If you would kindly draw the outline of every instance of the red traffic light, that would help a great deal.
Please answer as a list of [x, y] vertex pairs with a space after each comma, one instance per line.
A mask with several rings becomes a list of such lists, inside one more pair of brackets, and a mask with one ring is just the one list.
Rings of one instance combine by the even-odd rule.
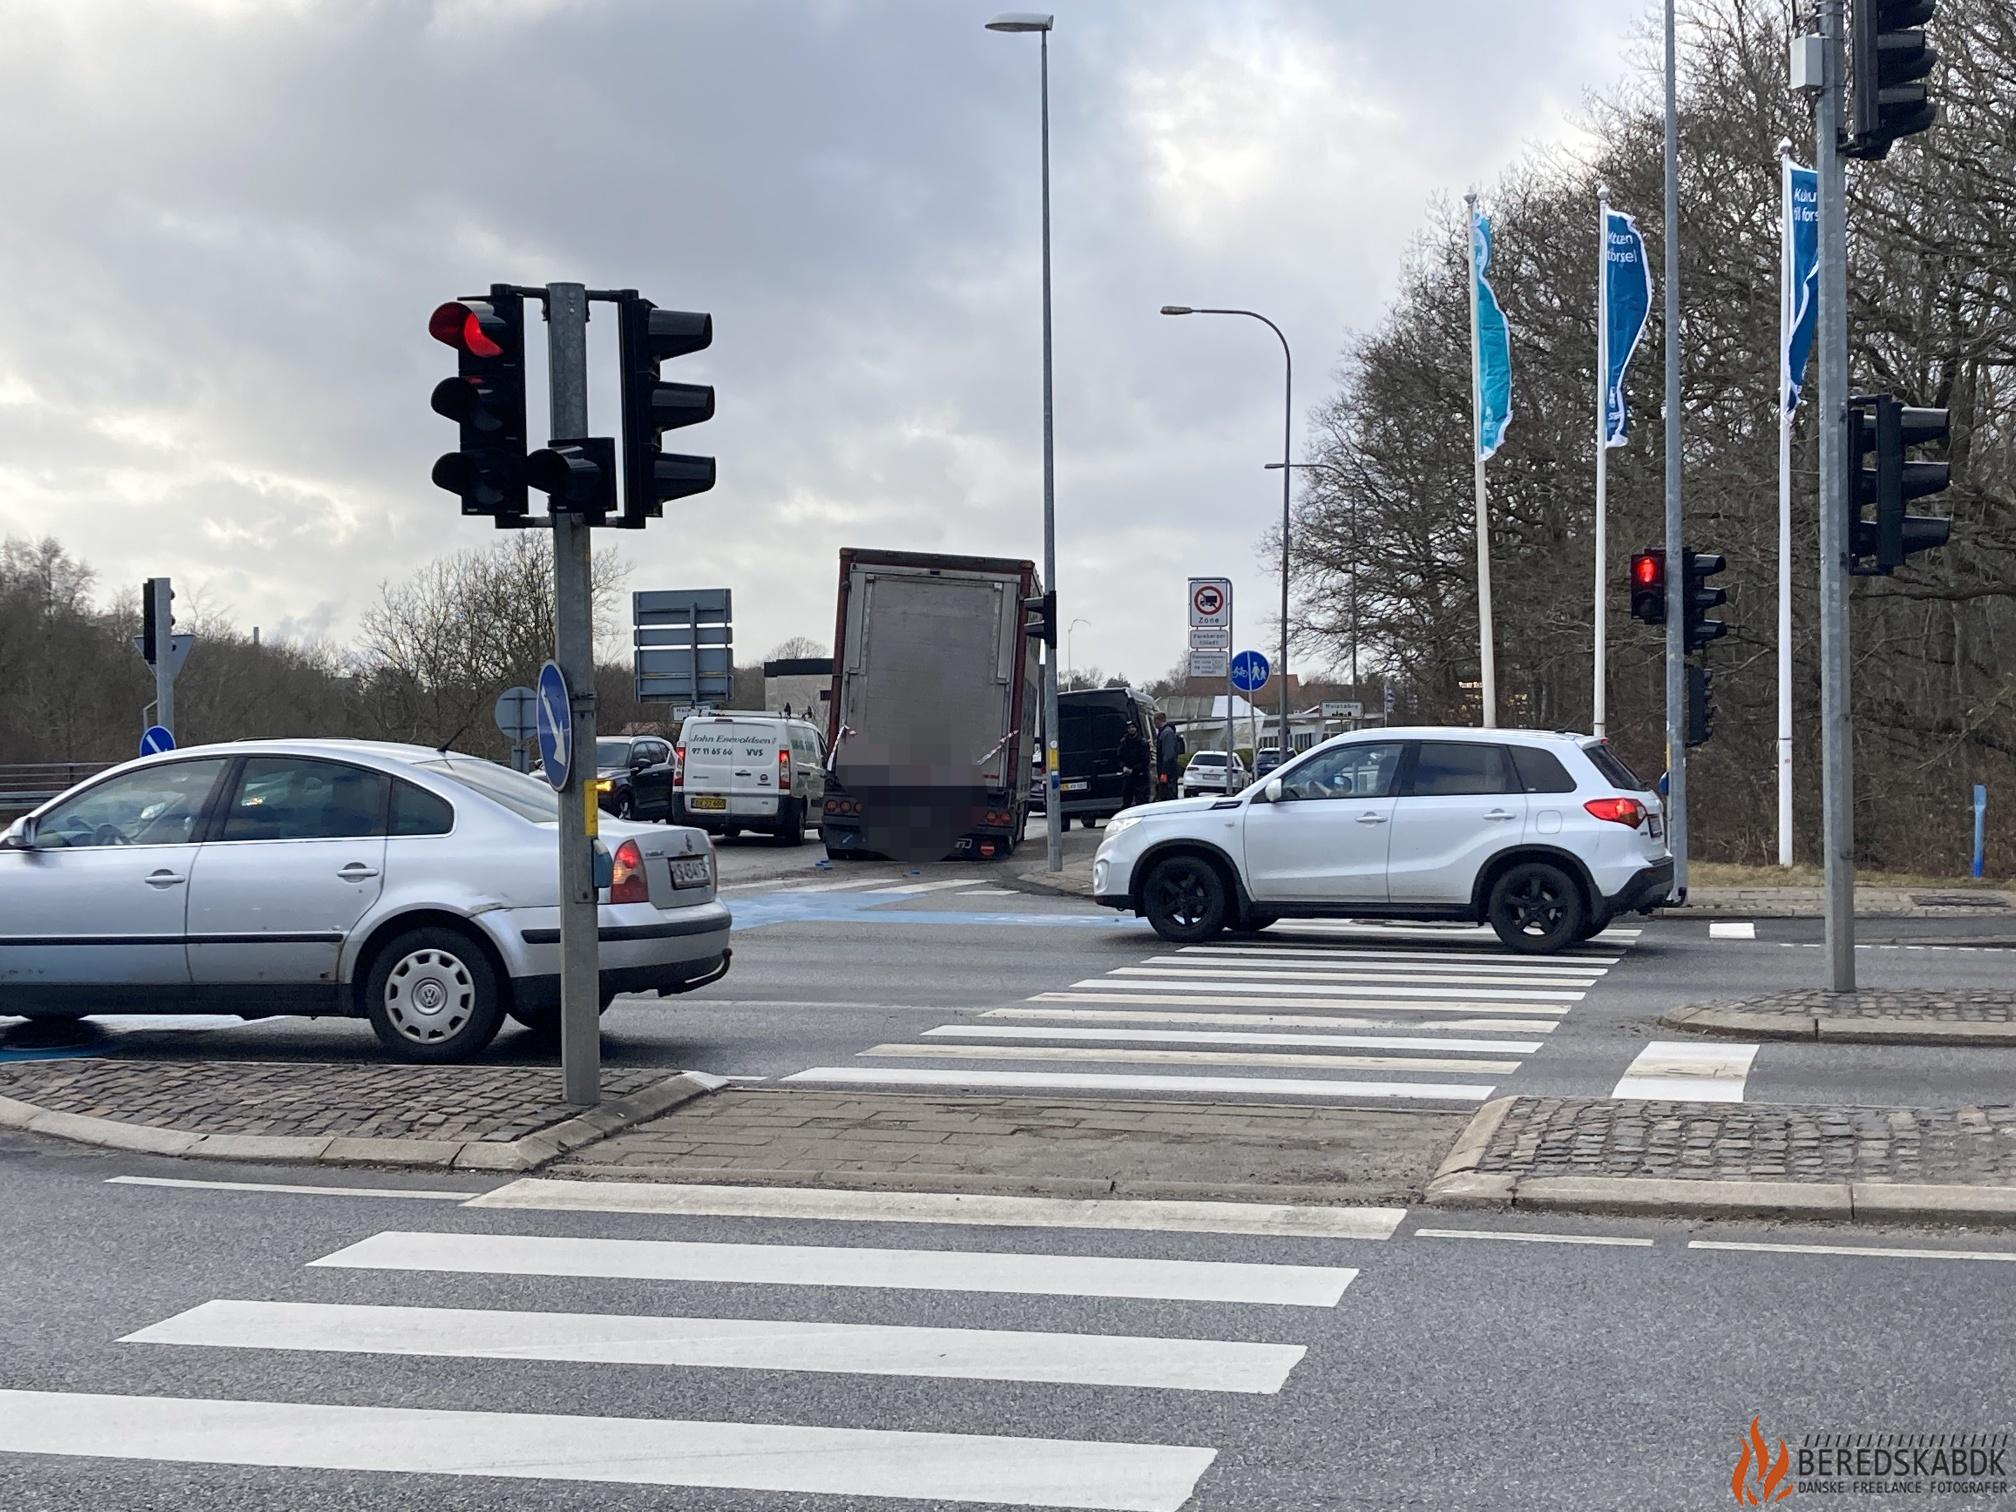
[[451, 301], [438, 306], [429, 319], [428, 328], [431, 336], [461, 352], [480, 358], [495, 358], [504, 355], [503, 347], [486, 331], [486, 324], [502, 324], [487, 303], [479, 301]]
[[1645, 553], [1633, 556], [1631, 570], [1634, 583], [1642, 587], [1650, 587], [1659, 583], [1663, 575], [1662, 568], [1664, 563], [1658, 554]]

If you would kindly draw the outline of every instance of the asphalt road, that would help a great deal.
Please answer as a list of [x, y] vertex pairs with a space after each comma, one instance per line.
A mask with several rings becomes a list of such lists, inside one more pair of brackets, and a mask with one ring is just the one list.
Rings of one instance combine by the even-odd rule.
[[[294, 1509], [754, 1509], [1076, 1505], [1187, 1508], [1191, 1512], [1722, 1508], [1753, 1416], [1772, 1447], [1810, 1434], [2007, 1432], [2015, 1243], [1903, 1233], [1401, 1214], [1390, 1238], [1326, 1238], [490, 1209], [355, 1188], [480, 1192], [494, 1182], [204, 1167], [204, 1178], [326, 1185], [329, 1195], [108, 1184], [110, 1176], [190, 1177], [189, 1165], [41, 1146], [0, 1136], [0, 1248], [10, 1279], [0, 1390], [0, 1506], [43, 1512]], [[1843, 1507], [2006, 1508], [2009, 1493], [1797, 1497]]]

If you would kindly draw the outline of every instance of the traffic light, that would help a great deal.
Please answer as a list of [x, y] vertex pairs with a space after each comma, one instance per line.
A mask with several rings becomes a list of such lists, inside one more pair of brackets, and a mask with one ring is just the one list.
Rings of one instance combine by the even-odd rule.
[[617, 506], [617, 472], [614, 439], [605, 437], [553, 441], [547, 448], [534, 452], [526, 459], [526, 480], [530, 486], [550, 496], [552, 511], [581, 514], [589, 525], [602, 525]]
[[1633, 618], [1652, 625], [1664, 625], [1667, 601], [1663, 551], [1648, 549], [1632, 555], [1629, 568], [1630, 611]]
[[710, 491], [717, 481], [714, 458], [662, 453], [660, 439], [663, 431], [703, 422], [714, 417], [714, 389], [710, 386], [660, 381], [659, 369], [662, 362], [705, 349], [712, 342], [711, 315], [662, 309], [633, 292], [625, 292], [618, 301], [622, 404], [622, 504], [621, 527], [641, 530], [648, 519], [661, 517], [663, 502]]
[[[1852, 398], [1845, 419], [1849, 571], [1857, 575], [1889, 575], [1912, 554], [1946, 545], [1950, 535], [1950, 520], [1906, 514], [1907, 503], [1943, 491], [1950, 483], [1949, 463], [1909, 459], [1908, 448], [1946, 442], [1950, 428], [1947, 410], [1906, 406], [1892, 394]], [[1863, 519], [1863, 509], [1875, 505], [1875, 520]], [[1873, 451], [1874, 467], [1864, 466], [1862, 461]]]
[[1706, 611], [1722, 605], [1728, 597], [1725, 588], [1705, 586], [1707, 578], [1723, 570], [1727, 560], [1720, 554], [1695, 552], [1690, 548], [1683, 548], [1683, 652], [1688, 655], [1727, 634], [1726, 622], [1705, 618]]
[[1686, 668], [1687, 706], [1684, 742], [1687, 746], [1698, 746], [1708, 741], [1714, 732], [1714, 709], [1712, 701], [1712, 673], [1705, 665], [1690, 662]]
[[467, 298], [442, 304], [429, 317], [429, 334], [458, 352], [458, 374], [437, 384], [430, 401], [435, 412], [459, 423], [460, 450], [443, 455], [433, 467], [432, 482], [460, 497], [464, 515], [490, 515], [500, 529], [523, 525], [527, 514], [526, 463], [526, 407], [523, 300], [506, 285], [493, 285], [488, 298]]
[[1023, 629], [1025, 635], [1037, 638], [1054, 651], [1058, 638], [1055, 590], [1051, 590], [1040, 595], [1020, 600], [1025, 616], [1033, 615], [1034, 619], [1025, 619]]
[[143, 658], [149, 666], [155, 666], [161, 649], [160, 632], [165, 631], [172, 639], [173, 625], [172, 601], [174, 597], [170, 580], [165, 578], [149, 578], [143, 582], [141, 605]]
[[1924, 80], [1939, 57], [1920, 30], [1935, 13], [1936, 0], [1853, 0], [1849, 26], [1852, 130], [1842, 149], [1846, 156], [1872, 160], [1884, 158], [1895, 140], [1927, 130], [1937, 117], [1938, 107], [1930, 101]]

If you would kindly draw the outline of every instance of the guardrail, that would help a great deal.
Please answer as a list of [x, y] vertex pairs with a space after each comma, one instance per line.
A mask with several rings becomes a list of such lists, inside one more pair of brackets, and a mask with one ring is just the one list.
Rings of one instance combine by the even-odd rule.
[[0, 765], [0, 816], [25, 813], [92, 776], [108, 769], [113, 763], [47, 763]]

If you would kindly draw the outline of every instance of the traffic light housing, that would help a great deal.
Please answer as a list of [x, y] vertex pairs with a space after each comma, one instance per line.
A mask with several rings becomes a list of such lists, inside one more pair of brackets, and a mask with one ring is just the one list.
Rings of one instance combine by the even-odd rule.
[[526, 478], [529, 486], [549, 495], [552, 512], [580, 514], [589, 525], [602, 525], [617, 508], [617, 465], [614, 439], [605, 437], [557, 440], [526, 458]]
[[1021, 599], [1021, 606], [1025, 616], [1035, 616], [1024, 621], [1023, 634], [1042, 640], [1044, 645], [1054, 651], [1058, 641], [1056, 594], [1053, 589], [1037, 596]]
[[715, 459], [661, 451], [662, 432], [710, 420], [716, 407], [712, 386], [661, 381], [660, 363], [707, 348], [712, 342], [711, 315], [662, 309], [629, 290], [618, 299], [619, 337], [622, 397], [622, 492], [620, 526], [640, 530], [649, 519], [662, 516], [664, 502], [706, 492], [715, 486]]
[[1937, 118], [1938, 106], [1930, 101], [1924, 81], [1939, 57], [1921, 30], [1936, 11], [1936, 0], [1851, 0], [1849, 28], [1851, 130], [1842, 150], [1845, 155], [1874, 161], [1885, 157], [1895, 140], [1927, 130]]
[[1727, 561], [1722, 554], [1694, 552], [1691, 548], [1683, 548], [1683, 652], [1689, 655], [1728, 633], [1725, 621], [1706, 618], [1706, 611], [1726, 603], [1727, 593], [1722, 587], [1706, 587], [1706, 580], [1724, 569]]
[[141, 633], [143, 658], [149, 666], [154, 666], [162, 649], [158, 632], [164, 627], [172, 640], [174, 622], [172, 606], [174, 596], [170, 580], [163, 578], [144, 579], [141, 601], [142, 628]]
[[1688, 746], [1698, 746], [1707, 742], [1714, 732], [1714, 707], [1712, 701], [1712, 673], [1705, 665], [1690, 662], [1686, 668], [1686, 722], [1683, 742]]
[[[1950, 424], [1947, 410], [1907, 406], [1891, 394], [1851, 398], [1845, 417], [1848, 567], [1855, 575], [1889, 575], [1917, 552], [1945, 546], [1950, 536], [1950, 520], [1906, 514], [1907, 503], [1943, 491], [1950, 484], [1950, 466], [1947, 462], [1917, 460], [1907, 456], [1911, 447], [1944, 443], [1949, 438]], [[1862, 511], [1873, 504], [1876, 518], [1864, 519]], [[1872, 452], [1874, 466], [1863, 465]]]
[[1631, 556], [1629, 571], [1630, 611], [1633, 618], [1651, 625], [1663, 625], [1666, 620], [1667, 599], [1663, 551], [1648, 548]]
[[433, 411], [457, 422], [460, 431], [459, 450], [441, 456], [431, 472], [434, 484], [459, 496], [464, 515], [491, 516], [499, 529], [524, 525], [527, 516], [526, 449], [527, 445], [523, 299], [507, 285], [493, 285], [487, 298], [472, 297], [440, 304], [429, 319], [429, 334], [457, 351], [458, 375], [439, 382], [430, 398]]

